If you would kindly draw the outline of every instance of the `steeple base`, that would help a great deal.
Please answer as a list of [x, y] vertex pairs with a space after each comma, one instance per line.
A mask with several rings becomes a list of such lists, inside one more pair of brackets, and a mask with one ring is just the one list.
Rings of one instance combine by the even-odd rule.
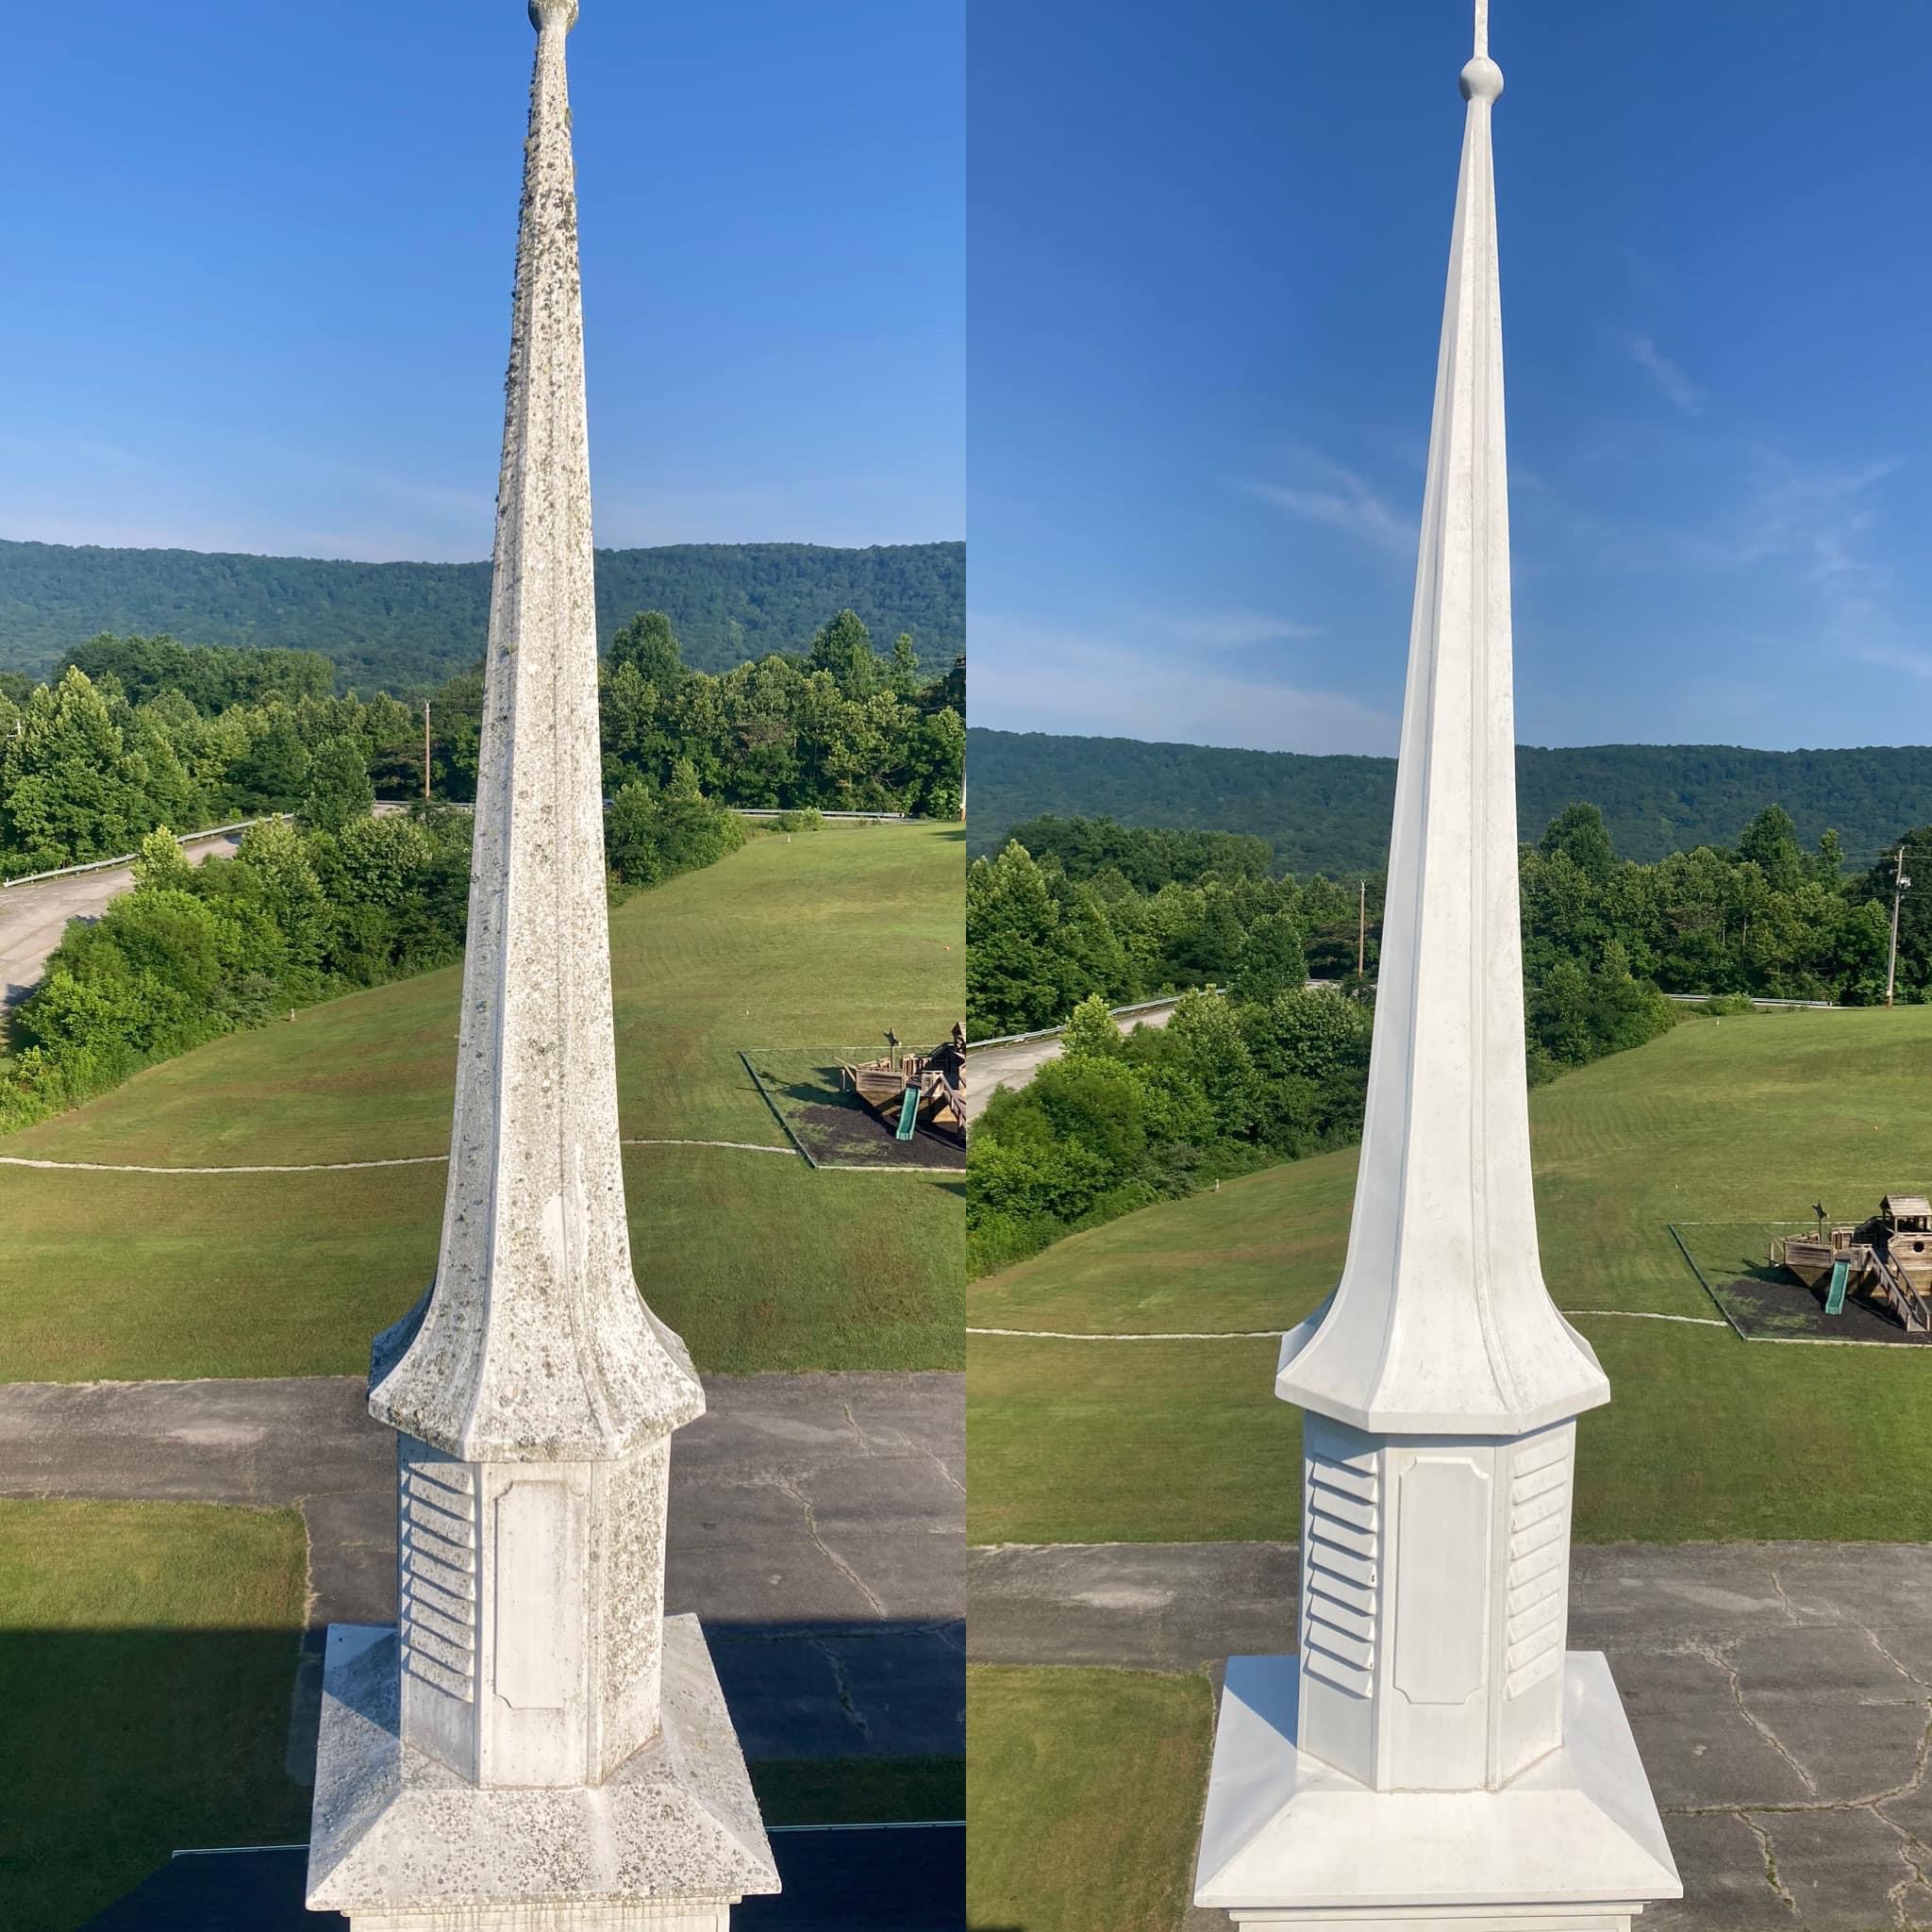
[[1457, 1932], [1628, 1932], [1647, 1902], [1681, 1897], [1681, 1884], [1620, 1699], [1602, 1654], [1571, 1653], [1566, 1657], [1563, 1744], [1496, 1791], [1376, 1791], [1299, 1750], [1299, 1660], [1294, 1657], [1230, 1658], [1220, 1712], [1194, 1890], [1196, 1906], [1226, 1911], [1237, 1929], [1296, 1926], [1304, 1932], [1414, 1932], [1452, 1923]]
[[728, 1932], [731, 1906], [745, 1895], [777, 1892], [778, 1879], [741, 1749], [696, 1617], [665, 1618], [660, 1731], [599, 1787], [477, 1787], [400, 1740], [398, 1640], [394, 1626], [332, 1625], [328, 1631], [307, 1895], [308, 1908], [346, 1913], [357, 1932]]

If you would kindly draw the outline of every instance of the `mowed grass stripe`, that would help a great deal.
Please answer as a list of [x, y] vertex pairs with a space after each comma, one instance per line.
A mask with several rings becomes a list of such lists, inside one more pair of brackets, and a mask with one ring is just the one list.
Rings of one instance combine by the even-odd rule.
[[[433, 1274], [443, 1194], [441, 1168], [301, 1175], [171, 1178], [0, 1170], [0, 1356], [8, 1379], [61, 1381], [361, 1374], [371, 1336], [407, 1310]], [[899, 1369], [958, 1366], [963, 1317], [963, 1209], [958, 1182], [889, 1174], [816, 1175], [799, 1160], [754, 1160], [726, 1149], [627, 1149], [625, 1174], [637, 1277], [656, 1310], [686, 1338], [700, 1367], [720, 1373], [841, 1368]]]
[[967, 1670], [968, 1913], [971, 1925], [1004, 1932], [1174, 1932], [1186, 1911], [1211, 1751], [1213, 1691], [1207, 1674], [974, 1665]]
[[[148, 1174], [0, 1168], [0, 1371], [8, 1380], [359, 1374], [372, 1334], [406, 1309], [431, 1277], [440, 1229], [445, 1170], [433, 1165], [283, 1174]], [[941, 1038], [963, 997], [959, 834], [941, 826], [883, 826], [758, 841], [733, 858], [628, 903], [613, 921], [625, 1133], [783, 1145], [777, 1128], [737, 1058], [734, 1041], [780, 1028], [837, 1042], [891, 1024], [907, 1039]], [[652, 1303], [710, 1371], [956, 1368], [962, 1351], [963, 1207], [958, 1178], [898, 1173], [816, 1174], [794, 1157], [684, 1144], [625, 1149], [637, 1277]], [[164, 1165], [381, 1158], [440, 1150], [447, 1141], [454, 1041], [432, 1071], [423, 1014], [440, 999], [443, 1028], [454, 1028], [455, 975], [439, 974], [313, 1008], [286, 1024], [220, 1041], [149, 1073], [88, 1108], [0, 1142], [8, 1155]], [[660, 1049], [688, 1052], [681, 1076], [662, 1072]]]
[[[1671, 1240], [1668, 1224], [1700, 1220], [1804, 1224], [1814, 1198], [1845, 1214], [1868, 1212], [1885, 1190], [1932, 1185], [1932, 1008], [1689, 1021], [1657, 1042], [1570, 1074], [1531, 1096], [1544, 1272], [1559, 1306], [1701, 1317], [1715, 1313]], [[1932, 1487], [1900, 1479], [1932, 1457], [1932, 1351], [1767, 1348], [1690, 1323], [1587, 1322], [1613, 1386], [1612, 1403], [1581, 1422], [1576, 1530], [1585, 1540], [1780, 1537], [1918, 1541], [1932, 1535]], [[1115, 1348], [1001, 1337], [969, 1343], [970, 1532], [980, 1542], [1290, 1537], [1296, 1532], [1299, 1416], [1271, 1395], [1275, 1348], [1267, 1341]], [[1274, 1169], [1078, 1236], [968, 1291], [974, 1326], [1104, 1333], [1277, 1328], [1302, 1318], [1334, 1284], [1345, 1248], [1356, 1163], [1352, 1151]]]

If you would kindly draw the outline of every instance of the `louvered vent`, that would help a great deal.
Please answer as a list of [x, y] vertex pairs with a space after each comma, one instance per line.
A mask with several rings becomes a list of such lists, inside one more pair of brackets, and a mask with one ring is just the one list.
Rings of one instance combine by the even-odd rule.
[[1518, 1696], [1561, 1668], [1564, 1636], [1574, 1432], [1567, 1424], [1517, 1445], [1510, 1462], [1509, 1537], [1506, 1607], [1506, 1688], [1508, 1696]]
[[1379, 1476], [1374, 1454], [1338, 1457], [1317, 1453], [1306, 1457], [1303, 1556], [1303, 1657], [1307, 1673], [1354, 1695], [1368, 1697], [1374, 1682], [1379, 1515]]
[[474, 1473], [463, 1464], [413, 1462], [407, 1466], [401, 1491], [401, 1651], [404, 1670], [463, 1702], [474, 1702], [475, 1682], [476, 1546]]

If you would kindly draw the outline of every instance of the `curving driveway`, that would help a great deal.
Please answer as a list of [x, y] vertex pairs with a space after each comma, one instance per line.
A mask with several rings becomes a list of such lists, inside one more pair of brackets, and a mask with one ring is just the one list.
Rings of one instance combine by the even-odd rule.
[[[1062, 1048], [1058, 1028], [1051, 1034], [976, 1049], [969, 1046], [967, 1067], [969, 1116], [977, 1110], [992, 1093], [1002, 1088], [1018, 1090], [1028, 1084], [1041, 1066], [1060, 1056]], [[1138, 1025], [1165, 1027], [1180, 1001], [1179, 997], [1120, 1013], [1120, 1024], [1126, 1032]]]
[[[132, 865], [123, 865], [0, 891], [0, 1018], [27, 995], [39, 981], [70, 920], [98, 918], [111, 899], [132, 889]], [[240, 843], [242, 834], [233, 831], [183, 841], [184, 855], [196, 865], [211, 856], [229, 857]]]
[[[131, 863], [0, 890], [0, 1022], [39, 982], [70, 921], [97, 919], [111, 900], [133, 887]], [[242, 831], [185, 836], [179, 843], [191, 863], [198, 864], [211, 857], [229, 858], [240, 844]], [[378, 800], [375, 815], [384, 816], [409, 810], [408, 803]]]

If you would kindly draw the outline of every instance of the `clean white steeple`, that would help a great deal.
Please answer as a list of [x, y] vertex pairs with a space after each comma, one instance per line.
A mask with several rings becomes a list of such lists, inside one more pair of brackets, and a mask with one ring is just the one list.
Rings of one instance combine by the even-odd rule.
[[1518, 874], [1506, 436], [1491, 114], [1504, 76], [1488, 56], [1487, 0], [1476, 7], [1474, 55], [1460, 73], [1466, 110], [1424, 507], [1366, 1117], [1349, 1252], [1335, 1295], [1286, 1341], [1276, 1392], [1309, 1409], [1363, 1429], [1514, 1434], [1607, 1402], [1609, 1389], [1589, 1345], [1557, 1312], [1541, 1277], [1529, 1159]]
[[1229, 1659], [1197, 1864], [1194, 1903], [1226, 1910], [1236, 1925], [1414, 1932], [1436, 1923], [1503, 1932], [1626, 1932], [1646, 1901], [1680, 1895], [1667, 1841], [1605, 1658], [1565, 1652], [1576, 1414], [1609, 1399], [1596, 1357], [1553, 1306], [1540, 1268], [1529, 1150], [1519, 909], [1503, 372], [1491, 120], [1504, 79], [1487, 51], [1487, 0], [1477, 0], [1474, 53], [1460, 75], [1467, 105], [1424, 500], [1367, 1111], [1350, 1246], [1340, 1284], [1324, 1307], [1284, 1340], [1275, 1393], [1304, 1407], [1301, 1590], [1295, 1656]]

